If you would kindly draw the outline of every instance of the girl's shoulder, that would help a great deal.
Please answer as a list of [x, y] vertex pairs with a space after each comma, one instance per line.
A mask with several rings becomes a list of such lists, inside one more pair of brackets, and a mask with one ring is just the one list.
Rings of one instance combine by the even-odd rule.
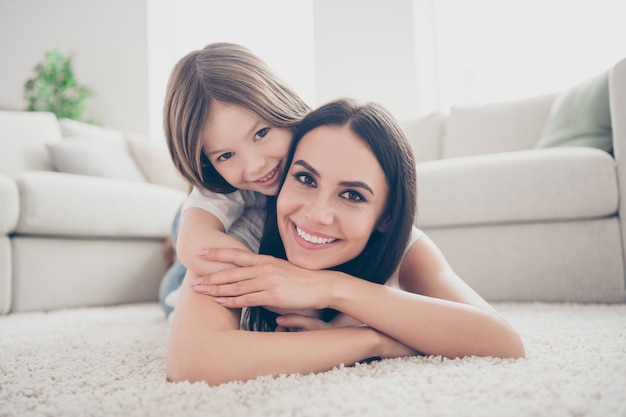
[[254, 191], [244, 190], [237, 190], [236, 193], [239, 192], [246, 208], [264, 208], [266, 203], [266, 196], [260, 193]]

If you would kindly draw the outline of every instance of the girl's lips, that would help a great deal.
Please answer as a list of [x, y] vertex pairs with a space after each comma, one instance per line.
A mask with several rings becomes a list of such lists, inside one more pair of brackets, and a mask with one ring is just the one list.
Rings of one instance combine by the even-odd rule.
[[276, 182], [279, 176], [279, 169], [280, 165], [277, 165], [273, 170], [263, 177], [253, 182], [264, 186], [271, 185]]

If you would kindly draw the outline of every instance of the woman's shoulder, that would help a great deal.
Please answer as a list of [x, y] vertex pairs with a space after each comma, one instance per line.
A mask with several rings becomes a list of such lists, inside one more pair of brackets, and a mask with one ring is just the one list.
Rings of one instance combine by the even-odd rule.
[[412, 228], [410, 237], [405, 252], [406, 253], [411, 246], [420, 239], [426, 236], [426, 234], [420, 229], [417, 226], [413, 225]]

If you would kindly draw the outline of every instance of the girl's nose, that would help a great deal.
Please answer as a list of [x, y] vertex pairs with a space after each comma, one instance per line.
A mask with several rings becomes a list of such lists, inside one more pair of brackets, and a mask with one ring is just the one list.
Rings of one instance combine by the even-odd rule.
[[256, 181], [262, 176], [266, 174], [263, 170], [265, 166], [265, 158], [261, 156], [254, 153], [249, 153], [244, 156], [244, 167], [245, 177], [250, 181]]

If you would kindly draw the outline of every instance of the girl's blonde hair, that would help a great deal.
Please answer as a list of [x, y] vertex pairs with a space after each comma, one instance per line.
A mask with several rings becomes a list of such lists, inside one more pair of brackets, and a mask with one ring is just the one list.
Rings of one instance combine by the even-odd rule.
[[236, 191], [215, 169], [202, 150], [203, 132], [210, 118], [212, 104], [214, 100], [244, 107], [272, 126], [284, 128], [295, 128], [310, 109], [299, 96], [283, 83], [275, 73], [259, 58], [243, 46], [227, 43], [212, 43], [200, 50], [193, 51], [182, 58], [173, 69], [168, 84], [164, 108], [164, 130], [169, 152], [176, 167], [191, 185], [205, 188], [215, 192], [228, 193]]

